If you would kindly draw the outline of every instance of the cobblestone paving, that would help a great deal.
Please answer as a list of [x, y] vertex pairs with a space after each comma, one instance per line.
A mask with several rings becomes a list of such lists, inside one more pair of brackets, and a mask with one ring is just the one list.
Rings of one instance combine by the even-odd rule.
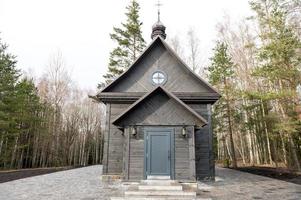
[[216, 168], [216, 182], [206, 183], [200, 183], [199, 186], [201, 190], [200, 197], [209, 197], [213, 199], [224, 200], [250, 200], [254, 199], [273, 200], [301, 200], [301, 185], [291, 183], [270, 178], [265, 177], [251, 174], [234, 170], [222, 168]]
[[108, 196], [112, 194], [118, 196], [122, 190], [120, 190], [121, 186], [120, 182], [116, 182], [109, 184], [104, 184], [100, 179], [102, 170], [102, 166], [98, 165], [70, 170], [22, 179], [4, 183], [0, 184], [0, 200], [72, 200], [90, 200], [109, 199]]
[[[103, 183], [100, 178], [102, 169], [102, 166], [98, 165], [88, 167], [58, 172], [50, 174], [27, 178], [0, 184], [0, 200], [75, 200], [104, 200], [109, 199], [109, 196], [120, 196], [126, 188], [126, 186], [117, 181], [109, 184]], [[229, 169], [217, 168], [216, 173], [217, 177], [216, 182], [202, 183], [199, 184], [200, 192], [200, 198], [209, 198], [221, 200], [243, 200], [250, 199], [279, 200], [301, 200], [301, 185], [298, 185], [261, 176], [254, 175], [247, 173]]]

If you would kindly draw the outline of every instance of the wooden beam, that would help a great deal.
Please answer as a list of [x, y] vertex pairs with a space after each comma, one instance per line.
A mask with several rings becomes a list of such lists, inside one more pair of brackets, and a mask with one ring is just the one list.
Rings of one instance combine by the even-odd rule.
[[111, 108], [111, 104], [107, 104], [106, 107], [106, 118], [105, 125], [104, 146], [104, 150], [103, 155], [104, 153], [103, 160], [103, 172], [104, 174], [108, 174], [108, 169], [109, 153], [109, 149], [110, 131], [110, 124]]
[[129, 180], [129, 165], [130, 161], [129, 163], [130, 155], [129, 157], [130, 153], [129, 155], [130, 147], [130, 127], [127, 126], [124, 130], [124, 137], [125, 135], [124, 145], [123, 150], [124, 148], [123, 155], [123, 176], [124, 180]]
[[192, 126], [190, 126], [186, 128], [188, 133], [188, 139], [189, 155], [189, 165], [190, 175], [190, 179], [194, 181], [196, 180], [196, 176], [195, 161], [195, 136], [194, 127]]
[[[99, 101], [105, 103], [113, 102], [117, 103], [116, 102], [122, 103], [120, 102], [127, 103], [131, 103], [136, 101], [144, 95], [147, 93], [145, 92], [104, 92], [97, 95], [98, 102]], [[209, 102], [213, 103], [218, 100], [220, 96], [218, 94], [212, 93], [192, 92], [174, 92], [171, 94], [173, 94], [183, 101], [186, 102]]]
[[210, 178], [214, 180], [215, 178], [215, 166], [214, 157], [213, 142], [213, 138], [212, 121], [212, 112], [211, 108], [212, 106], [211, 104], [207, 104], [208, 119], [208, 126], [209, 142], [209, 161], [210, 173], [211, 177]]

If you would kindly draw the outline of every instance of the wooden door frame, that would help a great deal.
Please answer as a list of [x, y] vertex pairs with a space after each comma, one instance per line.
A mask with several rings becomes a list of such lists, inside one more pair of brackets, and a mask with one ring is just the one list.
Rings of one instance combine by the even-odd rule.
[[145, 152], [147, 151], [148, 145], [148, 141], [147, 137], [148, 135], [148, 131], [166, 131], [170, 132], [170, 171], [170, 175], [171, 179], [175, 179], [175, 134], [175, 130], [173, 127], [159, 126], [145, 126], [144, 128], [143, 126], [144, 142], [144, 158], [143, 175], [144, 179], [147, 179], [147, 158]]

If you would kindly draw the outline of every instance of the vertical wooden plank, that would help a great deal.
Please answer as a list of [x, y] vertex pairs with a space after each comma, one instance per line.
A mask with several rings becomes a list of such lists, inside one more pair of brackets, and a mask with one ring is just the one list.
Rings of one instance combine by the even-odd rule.
[[143, 133], [144, 143], [144, 159], [143, 168], [144, 166], [143, 171], [143, 178], [146, 179], [147, 179], [147, 157], [148, 151], [147, 153], [148, 149], [147, 147], [148, 139], [148, 135], [146, 131], [146, 129], [142, 129], [141, 127], [141, 132]]
[[103, 174], [108, 174], [108, 166], [109, 150], [110, 126], [110, 120], [111, 108], [111, 104], [106, 104], [106, 118], [105, 127], [104, 144], [103, 161]]
[[131, 152], [130, 147], [130, 137], [131, 133], [129, 127], [128, 129], [127, 133], [128, 132], [126, 140], [127, 140], [127, 180], [129, 180], [130, 174], [130, 170], [129, 172], [130, 166], [130, 158], [131, 160], [130, 155], [130, 150]]
[[209, 128], [208, 126], [209, 138], [209, 158], [210, 174], [210, 179], [215, 179], [215, 165], [214, 160], [213, 143], [213, 139], [212, 122], [212, 113], [211, 109], [212, 105], [211, 104], [207, 104], [208, 116], [208, 122]]
[[175, 179], [175, 128], [172, 128], [172, 130], [170, 134], [171, 134], [171, 143], [170, 141], [171, 147], [170, 147], [171, 149], [171, 178], [174, 179]]
[[189, 154], [189, 159], [190, 179], [194, 181], [196, 180], [196, 176], [195, 163], [195, 133], [194, 128], [193, 126], [189, 126], [188, 128], [187, 126], [188, 138], [189, 136], [188, 140]]
[[125, 138], [123, 150], [123, 176], [124, 180], [129, 180], [129, 159], [130, 159], [129, 155], [130, 147], [129, 149], [130, 141], [130, 128], [128, 127], [127, 126], [124, 130], [124, 134]]

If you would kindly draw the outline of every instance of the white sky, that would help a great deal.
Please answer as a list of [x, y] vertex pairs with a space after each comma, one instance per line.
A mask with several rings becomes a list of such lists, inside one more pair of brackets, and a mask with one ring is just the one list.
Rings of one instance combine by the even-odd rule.
[[[80, 87], [87, 89], [94, 89], [101, 79], [107, 68], [109, 53], [115, 45], [111, 40], [108, 34], [112, 32], [113, 26], [119, 26], [125, 19], [125, 8], [128, 4], [130, 0], [109, 0], [105, 1], [99, 0], [0, 0], [0, 38], [9, 45], [9, 51], [17, 56], [18, 63], [18, 67], [25, 71], [33, 71], [35, 76], [39, 76], [44, 72], [50, 56], [58, 51], [61, 51], [73, 78]], [[216, 36], [216, 24], [222, 20], [226, 13], [234, 20], [250, 15], [250, 11], [247, 0], [161, 0], [162, 5], [161, 12], [161, 20], [167, 28], [167, 37], [178, 34], [179, 39], [185, 36], [188, 29], [192, 27], [196, 30], [201, 43], [202, 51], [209, 56], [209, 53], [213, 47]], [[143, 21], [143, 34], [148, 44], [151, 40], [150, 37], [152, 24], [156, 21], [157, 13], [155, 5], [158, 0], [139, 0], [140, 6], [140, 20]]]

